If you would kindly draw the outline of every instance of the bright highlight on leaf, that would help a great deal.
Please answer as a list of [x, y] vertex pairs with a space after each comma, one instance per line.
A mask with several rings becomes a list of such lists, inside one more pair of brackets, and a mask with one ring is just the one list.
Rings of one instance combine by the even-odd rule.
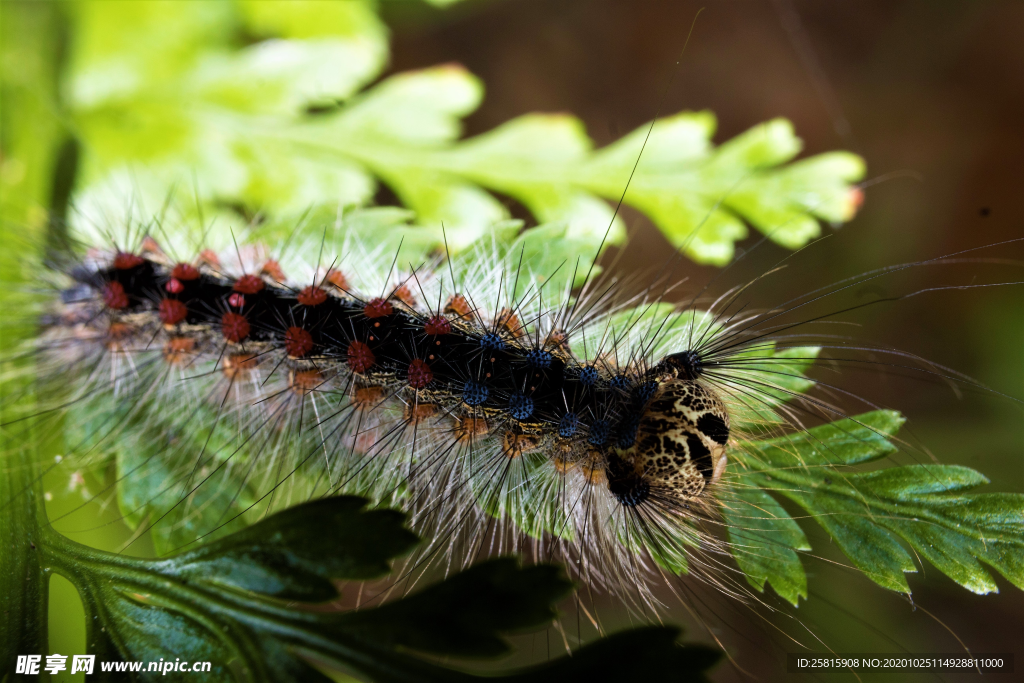
[[[600, 243], [650, 130], [647, 123], [613, 144], [595, 150], [580, 121], [569, 115], [527, 114], [477, 137], [461, 140], [462, 118], [476, 109], [484, 95], [481, 83], [457, 64], [392, 76], [362, 93], [358, 92], [385, 67], [387, 34], [367, 0], [340, 3], [294, 2], [177, 3], [85, 2], [76, 7], [79, 33], [69, 88], [74, 119], [87, 150], [85, 182], [78, 203], [84, 218], [101, 224], [130, 204], [148, 220], [178, 188], [183, 206], [198, 193], [208, 216], [232, 204], [263, 215], [292, 215], [318, 205], [350, 207], [369, 204], [380, 182], [386, 184], [414, 214], [431, 247], [443, 246], [442, 225], [450, 248], [457, 251], [474, 244], [511, 215], [494, 191], [523, 202], [539, 223], [559, 222], [564, 235], [556, 259], [579, 255], [581, 243]], [[789, 164], [802, 145], [785, 119], [766, 122], [716, 148], [711, 142], [716, 123], [711, 112], [681, 113], [656, 122], [624, 201], [647, 214], [673, 244], [696, 261], [724, 265], [752, 226], [786, 248], [797, 248], [820, 234], [820, 220], [838, 224], [853, 217], [858, 193], [849, 185], [863, 177], [863, 161], [849, 153], [824, 154]], [[261, 41], [238, 48], [237, 27]], [[624, 225], [617, 218], [608, 244], [624, 240]]]

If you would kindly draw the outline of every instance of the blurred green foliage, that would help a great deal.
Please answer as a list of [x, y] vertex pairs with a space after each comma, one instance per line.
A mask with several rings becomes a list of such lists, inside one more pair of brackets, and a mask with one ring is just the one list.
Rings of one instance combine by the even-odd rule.
[[[442, 223], [453, 252], [468, 247], [509, 217], [509, 210], [488, 189], [520, 200], [539, 221], [565, 224], [562, 242], [549, 242], [548, 260], [571, 260], [588, 241], [594, 250], [612, 221], [613, 207], [634, 174], [624, 201], [648, 214], [672, 242], [697, 261], [725, 264], [750, 224], [787, 248], [798, 248], [820, 233], [819, 219], [839, 224], [854, 215], [857, 193], [848, 184], [863, 176], [863, 163], [853, 154], [834, 152], [786, 165], [801, 149], [789, 122], [775, 119], [715, 148], [710, 142], [716, 124], [710, 112], [680, 114], [639, 129], [610, 146], [596, 151], [578, 119], [567, 115], [526, 115], [473, 139], [460, 141], [461, 119], [480, 105], [482, 83], [456, 64], [391, 76], [364, 90], [386, 67], [388, 34], [369, 1], [351, 0], [343, 3], [254, 1], [181, 3], [172, 1], [82, 2], [69, 5], [74, 33], [63, 91], [70, 122], [85, 151], [77, 203], [83, 219], [103, 225], [132, 205], [145, 217], [152, 216], [177, 186], [196, 196], [208, 215], [225, 206], [242, 207], [250, 214], [290, 216], [315, 206], [359, 207], [373, 200], [378, 182], [383, 182], [415, 213], [423, 247], [442, 247]], [[624, 239], [622, 223], [616, 220], [609, 244]]]

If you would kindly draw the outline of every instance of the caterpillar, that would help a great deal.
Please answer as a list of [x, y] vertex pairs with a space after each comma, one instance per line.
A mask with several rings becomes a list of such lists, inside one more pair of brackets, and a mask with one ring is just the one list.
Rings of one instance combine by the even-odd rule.
[[[176, 258], [173, 240], [160, 244], [148, 226], [137, 227], [105, 248], [92, 247], [58, 286], [61, 298], [45, 320], [39, 355], [65, 388], [54, 392], [55, 413], [76, 424], [70, 452], [84, 454], [118, 451], [118, 480], [136, 480], [152, 469], [162, 477], [159, 502], [126, 496], [138, 506], [125, 513], [158, 512], [147, 528], [185, 531], [163, 547], [166, 552], [259, 513], [310, 497], [350, 491], [409, 511], [414, 527], [433, 542], [411, 565], [435, 559], [467, 565], [482, 552], [528, 551], [537, 558], [562, 560], [586, 585], [612, 591], [642, 614], [664, 603], [656, 594], [666, 577], [684, 570], [727, 595], [760, 602], [723, 560], [743, 547], [722, 538], [723, 515], [743, 509], [746, 484], [729, 469], [730, 455], [744, 454], [748, 441], [846, 415], [827, 401], [804, 393], [813, 383], [802, 375], [820, 351], [812, 334], [791, 332], [809, 321], [782, 322], [814, 301], [920, 263], [872, 272], [761, 312], [747, 312], [737, 303], [745, 287], [729, 290], [705, 311], [663, 303], [663, 289], [622, 298], [618, 283], [596, 280], [573, 292], [577, 277], [566, 278], [561, 291], [547, 292], [552, 273], [532, 273], [493, 243], [456, 257], [400, 267], [397, 256], [353, 240], [346, 228], [369, 208], [324, 230], [320, 242], [282, 253], [254, 241]], [[68, 366], [82, 379], [66, 383]]]
[[[603, 329], [605, 347], [610, 329], [582, 298], [554, 310], [545, 309], [537, 292], [511, 281], [503, 294], [505, 272], [474, 271], [467, 289], [446, 289], [443, 277], [418, 270], [376, 289], [359, 288], [356, 272], [321, 266], [305, 285], [288, 280], [279, 261], [236, 253], [236, 268], [224, 265], [227, 259], [206, 249], [190, 262], [174, 262], [148, 234], [135, 249], [92, 253], [86, 266], [72, 272], [75, 283], [64, 290], [48, 336], [60, 365], [81, 364], [97, 379], [80, 388], [93, 411], [115, 415], [114, 425], [146, 416], [134, 397], [155, 391], [163, 374], [191, 375], [201, 403], [231, 398], [233, 405], [213, 421], [237, 419], [244, 430], [265, 420], [296, 423], [287, 434], [308, 444], [297, 457], [325, 464], [331, 490], [369, 477], [376, 499], [393, 499], [403, 487], [413, 514], [457, 520], [508, 485], [510, 469], [541, 469], [540, 480], [561, 487], [562, 511], [549, 510], [548, 531], [560, 524], [563, 536], [587, 537], [586, 525], [607, 516], [576, 512], [567, 488], [599, 492], [601, 509], [614, 505], [625, 518], [654, 505], [672, 514], [705, 503], [726, 469], [730, 417], [723, 400], [700, 380], [706, 360], [692, 349], [655, 358], [628, 344], [628, 334], [613, 335], [610, 352], [595, 348], [592, 361], [572, 350], [585, 324]], [[506, 304], [488, 311], [480, 287], [495, 280]], [[98, 408], [94, 395], [107, 402], [111, 384], [121, 407]], [[306, 411], [315, 416], [313, 439], [303, 438]], [[703, 332], [690, 321], [685, 333]]]

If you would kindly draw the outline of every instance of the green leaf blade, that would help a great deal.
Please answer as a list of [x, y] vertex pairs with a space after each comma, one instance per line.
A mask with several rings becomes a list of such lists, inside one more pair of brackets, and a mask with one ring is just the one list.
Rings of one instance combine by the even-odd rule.
[[746, 465], [762, 470], [781, 467], [800, 467], [805, 468], [852, 465], [876, 460], [897, 451], [887, 438], [896, 432], [905, 420], [895, 411], [876, 411], [858, 416], [837, 421], [788, 436], [756, 442], [739, 455]]
[[[549, 622], [555, 618], [551, 603], [567, 594], [572, 586], [556, 567], [540, 565], [521, 569], [515, 559], [505, 558], [480, 563], [445, 581], [401, 600], [370, 611], [349, 614], [335, 628], [372, 642], [404, 647], [431, 654], [467, 657], [490, 657], [508, 653], [509, 645], [497, 634], [532, 627]], [[475, 596], [469, 602], [459, 598], [466, 595]]]
[[418, 537], [405, 528], [403, 514], [389, 510], [365, 510], [366, 500], [352, 497], [336, 497], [312, 502], [286, 510], [224, 538], [165, 561], [165, 565], [173, 574], [193, 581], [210, 582], [241, 591], [257, 591], [280, 599], [316, 602], [334, 599], [338, 593], [330, 579], [363, 580], [377, 578], [389, 572], [391, 559], [407, 552], [419, 542]]
[[800, 598], [807, 598], [807, 582], [805, 573], [796, 551], [806, 551], [812, 549], [802, 530], [774, 498], [751, 482], [744, 487], [741, 483], [723, 504], [723, 516], [729, 530], [730, 550], [751, 586], [763, 592], [765, 582], [770, 582], [779, 595], [796, 607]]
[[906, 546], [966, 589], [982, 594], [998, 591], [998, 586], [983, 565], [994, 568], [1018, 587], [1024, 583], [1024, 494], [974, 494], [965, 492], [989, 482], [982, 474], [962, 466], [923, 464], [888, 468], [867, 472], [847, 469], [897, 452], [890, 439], [902, 424], [902, 417], [890, 411], [877, 411], [795, 434], [753, 444], [747, 453], [737, 453], [737, 458], [747, 469], [745, 474], [764, 489], [788, 497], [809, 513], [848, 557], [852, 564], [881, 586], [901, 592], [911, 592], [904, 574], [918, 570]]
[[[305, 503], [196, 550], [159, 561], [138, 560], [89, 548], [54, 534], [41, 550], [51, 565], [74, 582], [91, 617], [90, 641], [111, 659], [114, 648], [123, 660], [157, 661], [169, 651], [184, 660], [213, 662], [212, 680], [286, 683], [327, 680], [305, 658], [334, 663], [350, 672], [382, 682], [479, 680], [480, 676], [426, 661], [410, 654], [409, 649], [438, 656], [494, 657], [510, 650], [503, 634], [546, 625], [557, 616], [553, 604], [573, 587], [556, 566], [542, 565], [523, 568], [512, 558], [488, 560], [418, 592], [378, 606], [347, 613], [321, 603], [332, 578], [373, 576], [390, 558], [406, 550], [416, 540], [404, 527], [404, 515], [389, 510], [365, 510], [365, 499], [337, 497]], [[680, 646], [674, 629], [648, 628], [619, 634], [582, 649], [578, 654], [490, 680], [574, 680], [597, 671], [666, 672], [685, 664], [689, 680], [703, 680], [702, 673], [715, 662], [719, 654], [706, 648]], [[628, 645], [642, 655], [642, 661], [627, 663], [616, 648]], [[288, 579], [295, 577], [315, 580], [297, 589]]]

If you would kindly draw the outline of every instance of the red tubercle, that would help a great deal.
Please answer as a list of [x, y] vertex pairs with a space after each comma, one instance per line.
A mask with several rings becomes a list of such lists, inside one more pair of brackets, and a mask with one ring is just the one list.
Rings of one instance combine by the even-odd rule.
[[236, 308], [240, 308], [244, 307], [245, 303], [245, 297], [241, 294], [236, 292], [231, 294], [228, 298], [228, 302], [231, 307]]
[[235, 343], [240, 342], [248, 336], [250, 331], [250, 326], [244, 315], [232, 312], [228, 312], [223, 314], [221, 321], [222, 331], [223, 336], [229, 341]]
[[463, 319], [469, 319], [472, 309], [466, 298], [460, 294], [454, 294], [449, 298], [444, 307], [443, 312], [444, 314]]
[[522, 337], [525, 331], [521, 324], [517, 315], [509, 308], [502, 308], [495, 320], [499, 327], [513, 337]]
[[432, 371], [428, 363], [421, 359], [413, 359], [409, 365], [407, 371], [407, 380], [410, 387], [416, 389], [422, 389], [429, 385], [434, 376]]
[[403, 284], [397, 287], [392, 296], [408, 306], [413, 308], [416, 304], [416, 300], [408, 286]]
[[163, 298], [159, 305], [158, 315], [162, 323], [169, 326], [175, 325], [183, 321], [187, 316], [187, 306], [178, 300], [167, 298]]
[[280, 265], [276, 260], [270, 259], [264, 263], [261, 269], [261, 274], [267, 275], [277, 282], [281, 282], [282, 283], [286, 281], [286, 277]]
[[118, 310], [123, 309], [128, 307], [129, 301], [122, 284], [118, 282], [114, 281], [109, 283], [104, 287], [103, 299], [106, 306], [111, 309]]
[[233, 291], [242, 294], [254, 295], [261, 291], [265, 288], [265, 283], [257, 276], [245, 274], [238, 278], [233, 285]]
[[436, 336], [448, 335], [451, 331], [451, 323], [445, 316], [437, 315], [428, 319], [424, 325], [424, 331], [427, 335]]
[[171, 272], [172, 279], [173, 278], [183, 282], [196, 280], [201, 276], [200, 271], [195, 267], [186, 263], [178, 263], [173, 268]]
[[327, 299], [327, 292], [321, 288], [314, 285], [310, 285], [305, 288], [297, 295], [297, 299], [300, 304], [307, 306], [316, 306], [324, 303]]
[[163, 250], [159, 245], [152, 237], [148, 235], [144, 237], [140, 246], [140, 252], [144, 254], [151, 254], [161, 256], [164, 254]]
[[145, 262], [144, 258], [136, 254], [127, 252], [118, 252], [113, 259], [113, 267], [117, 270], [129, 270], [137, 267], [141, 265]]
[[347, 351], [347, 363], [351, 370], [358, 373], [364, 373], [374, 365], [375, 361], [375, 356], [369, 346], [362, 342], [354, 341], [349, 344]]
[[350, 287], [348, 281], [344, 274], [339, 270], [331, 268], [328, 271], [325, 278], [326, 282], [341, 290], [346, 290]]
[[370, 319], [385, 317], [393, 313], [393, 307], [391, 303], [381, 298], [374, 298], [367, 303], [364, 308], [364, 315]]
[[213, 250], [205, 249], [200, 252], [197, 262], [206, 264], [214, 268], [219, 269], [221, 266], [219, 258]]
[[312, 337], [308, 331], [296, 326], [291, 326], [286, 332], [284, 339], [284, 347], [289, 357], [296, 358], [301, 358], [308, 354], [312, 349], [314, 345]]
[[178, 279], [172, 277], [165, 285], [164, 287], [167, 292], [171, 294], [179, 294], [184, 290], [184, 286], [182, 282]]

